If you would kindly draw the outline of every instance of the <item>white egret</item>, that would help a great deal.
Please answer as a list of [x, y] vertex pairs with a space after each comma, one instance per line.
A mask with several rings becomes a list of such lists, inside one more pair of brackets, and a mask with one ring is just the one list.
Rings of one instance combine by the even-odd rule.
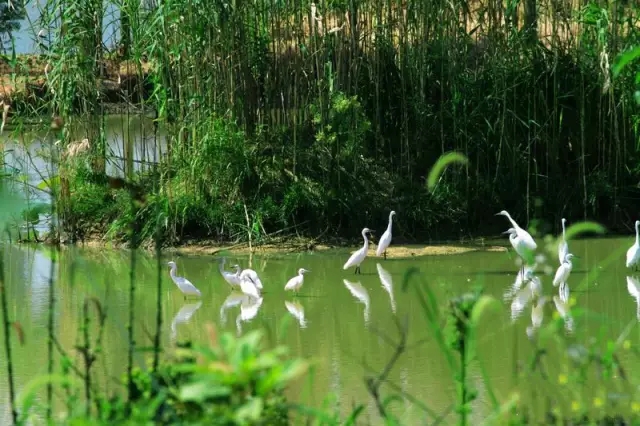
[[573, 254], [569, 253], [565, 255], [563, 262], [557, 270], [553, 280], [553, 285], [558, 287], [558, 285], [566, 282], [571, 272], [572, 268], [572, 264], [571, 259], [575, 257]]
[[627, 289], [630, 295], [635, 299], [637, 306], [637, 310], [636, 315], [638, 320], [640, 320], [640, 284], [639, 280], [635, 277], [628, 276], [626, 277], [627, 283]]
[[344, 265], [343, 268], [345, 271], [351, 267], [355, 266], [355, 274], [360, 273], [360, 265], [363, 261], [367, 255], [368, 249], [369, 241], [367, 237], [367, 233], [373, 232], [368, 228], [364, 228], [361, 233], [364, 239], [364, 244], [362, 248], [353, 253]]
[[304, 274], [311, 271], [301, 268], [300, 268], [297, 275], [289, 280], [286, 284], [284, 288], [285, 291], [293, 290], [297, 293], [302, 286], [304, 281]]
[[201, 296], [201, 292], [187, 279], [183, 277], [176, 276], [177, 266], [174, 261], [170, 261], [167, 265], [171, 267], [170, 272], [171, 278], [173, 281], [185, 296], [185, 300], [187, 295], [194, 296]]
[[[528, 252], [533, 252], [537, 249], [537, 245], [531, 235], [527, 231], [520, 227], [510, 215], [507, 211], [504, 210], [495, 215], [498, 215], [506, 216], [511, 223], [512, 227], [515, 232], [515, 237], [517, 240], [519, 246], [526, 248]], [[507, 231], [509, 234], [511, 230]]]
[[395, 211], [391, 211], [389, 215], [388, 227], [379, 240], [378, 245], [376, 251], [376, 255], [379, 256], [383, 255], [385, 261], [387, 257], [386, 251], [389, 246], [391, 242], [392, 236], [392, 226], [393, 216], [397, 215]]
[[246, 295], [250, 296], [257, 299], [260, 298], [260, 293], [256, 285], [250, 277], [246, 276], [245, 277], [241, 277], [240, 286], [241, 291]]
[[293, 302], [285, 301], [285, 306], [287, 310], [293, 317], [297, 319], [301, 328], [306, 328], [306, 324], [304, 312], [304, 307], [298, 302]]
[[524, 269], [527, 265], [527, 254], [531, 252], [524, 240], [518, 237], [517, 230], [514, 228], [510, 228], [502, 234], [509, 234], [509, 240], [514, 249], [523, 262], [520, 271], [524, 276]]
[[239, 268], [238, 264], [234, 266], [237, 267], [235, 272], [224, 271], [224, 265], [227, 260], [223, 257], [219, 264], [219, 271], [222, 276], [227, 283], [233, 288], [241, 286], [240, 285]]
[[562, 217], [561, 221], [562, 225], [562, 240], [559, 244], [558, 249], [558, 255], [560, 264], [562, 264], [568, 251], [568, 244], [566, 240], [566, 231], [565, 227], [566, 219]]
[[635, 224], [636, 238], [635, 242], [629, 249], [626, 254], [626, 267], [630, 268], [635, 265], [637, 270], [637, 265], [640, 258], [640, 236], [639, 234], [640, 220], [636, 220]]
[[259, 277], [256, 271], [252, 269], [244, 269], [239, 275], [239, 276], [241, 280], [244, 278], [249, 278], [253, 283], [255, 285], [257, 289], [262, 290], [263, 286]]

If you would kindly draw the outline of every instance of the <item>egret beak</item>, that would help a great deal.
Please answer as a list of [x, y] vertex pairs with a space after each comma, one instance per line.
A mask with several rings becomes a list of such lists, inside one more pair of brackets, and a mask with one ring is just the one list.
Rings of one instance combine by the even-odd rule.
[[512, 232], [508, 231], [505, 231], [500, 234], [509, 234]]
[[501, 215], [501, 213], [498, 213], [494, 215], [498, 216], [496, 215]]

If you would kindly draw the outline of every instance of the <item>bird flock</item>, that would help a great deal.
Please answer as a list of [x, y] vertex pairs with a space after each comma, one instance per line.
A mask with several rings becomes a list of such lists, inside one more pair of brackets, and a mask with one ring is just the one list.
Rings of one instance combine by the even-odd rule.
[[[234, 272], [224, 270], [226, 259], [223, 257], [219, 263], [219, 269], [220, 273], [226, 282], [230, 285], [232, 289], [238, 289], [245, 295], [256, 299], [260, 299], [263, 286], [261, 281], [256, 271], [252, 269], [243, 269], [237, 264], [233, 266]], [[364, 239], [364, 243], [363, 247], [352, 254], [343, 267], [344, 271], [355, 266], [355, 273], [360, 274], [360, 265], [367, 256], [369, 245], [369, 241], [367, 234], [374, 232], [368, 228], [364, 228], [361, 233]], [[190, 296], [201, 297], [201, 293], [188, 279], [176, 275], [177, 265], [171, 260], [167, 265], [171, 267], [170, 272], [170, 277], [185, 297]], [[393, 218], [397, 213], [392, 210], [389, 215], [389, 220], [387, 228], [380, 239], [376, 251], [377, 256], [387, 257], [386, 251], [391, 242]], [[283, 290], [298, 293], [304, 283], [304, 275], [311, 271], [304, 268], [299, 268], [297, 275], [288, 280]]]
[[[502, 234], [509, 234], [508, 240], [523, 262], [512, 287], [505, 295], [505, 299], [512, 299], [512, 312], [520, 311], [533, 298], [537, 298], [538, 304], [532, 308], [532, 312], [542, 309], [545, 299], [542, 295], [542, 281], [534, 274], [538, 262], [532, 262], [537, 246], [532, 236], [515, 221], [507, 211], [503, 210], [495, 215], [505, 216], [509, 220], [511, 227]], [[257, 311], [262, 301], [263, 285], [256, 271], [252, 269], [243, 269], [238, 265], [233, 265], [233, 272], [224, 269], [226, 259], [222, 258], [219, 263], [219, 272], [232, 289], [241, 291], [236, 298], [231, 298], [223, 307], [241, 304]], [[570, 253], [566, 235], [566, 218], [561, 218], [562, 238], [558, 245], [558, 259], [560, 264], [556, 271], [552, 283], [554, 287], [558, 287], [558, 295], [553, 298], [559, 311], [567, 311], [566, 305], [569, 300], [569, 287], [567, 283], [573, 267], [572, 260], [578, 257]], [[364, 242], [363, 246], [352, 254], [343, 266], [343, 270], [354, 268], [354, 274], [361, 274], [361, 265], [367, 256], [370, 242], [368, 236], [375, 231], [365, 227], [361, 232]], [[185, 297], [190, 296], [201, 297], [201, 292], [188, 279], [176, 275], [177, 265], [170, 260], [170, 277]], [[637, 270], [640, 262], [640, 220], [635, 222], [636, 239], [626, 254], [626, 267]], [[387, 249], [391, 243], [393, 219], [397, 212], [391, 210], [388, 220], [388, 225], [377, 245], [376, 256], [387, 259]], [[297, 294], [304, 284], [305, 274], [312, 272], [304, 268], [299, 268], [296, 275], [288, 280], [284, 287], [284, 291], [292, 291]], [[365, 304], [365, 320], [368, 315], [368, 295], [354, 283], [344, 280], [346, 286], [352, 294]], [[377, 263], [377, 269], [383, 284], [392, 297], [390, 289], [390, 275]], [[287, 302], [287, 309], [296, 317], [300, 316], [300, 309], [291, 302]], [[628, 285], [640, 301], [640, 282], [637, 286], [635, 281]], [[395, 312], [395, 303], [392, 298], [392, 304]]]

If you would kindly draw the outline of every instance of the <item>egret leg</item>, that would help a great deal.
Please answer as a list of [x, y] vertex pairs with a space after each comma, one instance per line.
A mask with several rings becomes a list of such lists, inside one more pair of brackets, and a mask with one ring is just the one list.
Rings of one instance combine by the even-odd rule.
[[359, 274], [360, 272], [360, 266], [356, 266], [355, 273], [355, 274]]
[[387, 254], [386, 249], [383, 254], [384, 261], [385, 260], [387, 259]]

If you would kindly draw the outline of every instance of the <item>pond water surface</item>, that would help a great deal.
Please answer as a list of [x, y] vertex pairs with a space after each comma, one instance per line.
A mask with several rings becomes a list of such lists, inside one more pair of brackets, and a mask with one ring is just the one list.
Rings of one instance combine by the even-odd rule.
[[[316, 363], [312, 382], [300, 379], [290, 391], [291, 398], [318, 407], [329, 393], [335, 394], [342, 413], [348, 413], [356, 403], [365, 404], [365, 417], [374, 425], [380, 421], [364, 380], [372, 371], [379, 372], [395, 350], [382, 336], [397, 340], [396, 318], [409, 320], [409, 346], [388, 377], [397, 390], [416, 398], [438, 414], [449, 411], [455, 399], [455, 382], [422, 312], [414, 286], [428, 286], [436, 295], [440, 309], [444, 311], [450, 298], [472, 290], [477, 283], [503, 304], [502, 310], [484, 314], [478, 333], [478, 357], [491, 384], [486, 384], [477, 365], [470, 369], [470, 382], [479, 394], [473, 405], [472, 419], [484, 419], [491, 407], [488, 385], [501, 402], [516, 390], [534, 407], [544, 409], [551, 399], [569, 412], [577, 397], [558, 388], [558, 378], [563, 372], [566, 356], [550, 338], [546, 340], [545, 378], [527, 380], [519, 372], [532, 361], [540, 331], [551, 321], [564, 322], [558, 338], [573, 344], [586, 344], [594, 338], [617, 340], [624, 330], [632, 332], [624, 336], [635, 347], [640, 336], [637, 326], [637, 300], [630, 292], [640, 281], [624, 268], [624, 252], [633, 243], [632, 238], [570, 241], [570, 251], [578, 256], [569, 280], [570, 297], [564, 307], [552, 282], [558, 258], [554, 255], [548, 268], [539, 267], [546, 303], [533, 304], [524, 300], [522, 312], [507, 295], [516, 278], [517, 267], [510, 252], [476, 251], [461, 254], [385, 260], [371, 256], [363, 262], [361, 276], [341, 269], [350, 251], [344, 250], [310, 253], [228, 256], [227, 264], [255, 268], [265, 285], [262, 303], [253, 305], [233, 295], [220, 274], [214, 256], [164, 256], [161, 261], [176, 260], [179, 275], [185, 276], [203, 291], [201, 300], [186, 300], [169, 278], [168, 267], [163, 267], [163, 346], [168, 349], [184, 339], [207, 343], [206, 323], [213, 323], [220, 329], [237, 335], [259, 328], [267, 330], [266, 345], [284, 344], [290, 347], [292, 355], [311, 359]], [[130, 252], [120, 250], [64, 248], [53, 273], [56, 296], [55, 327], [59, 342], [81, 362], [73, 346], [79, 342], [83, 300], [90, 297], [100, 300], [107, 311], [104, 348], [94, 369], [104, 388], [114, 390], [126, 367]], [[36, 376], [46, 373], [47, 311], [51, 257], [49, 249], [7, 244], [3, 246], [10, 316], [21, 324], [26, 338], [22, 346], [14, 339], [13, 356], [18, 394]], [[137, 345], [150, 347], [156, 319], [156, 262], [151, 255], [139, 253], [136, 270], [135, 331]], [[408, 424], [423, 424], [429, 416], [406, 397], [393, 404], [394, 412]], [[0, 419], [9, 419], [5, 356], [0, 357]], [[302, 267], [311, 270], [298, 297], [284, 291], [283, 286]], [[611, 410], [626, 412], [632, 395], [613, 389], [617, 399]], [[640, 367], [639, 358], [623, 351], [620, 361], [629, 373]], [[407, 292], [401, 289], [404, 273], [413, 266], [419, 269], [420, 277], [412, 280]], [[567, 304], [575, 311], [586, 310], [590, 315], [565, 316]], [[136, 353], [135, 365], [144, 366], [147, 353]], [[454, 423], [454, 414], [448, 415], [445, 424]], [[386, 396], [394, 391], [391, 387], [383, 387]], [[582, 396], [586, 402], [597, 395]], [[288, 330], [282, 331], [288, 315]]]

